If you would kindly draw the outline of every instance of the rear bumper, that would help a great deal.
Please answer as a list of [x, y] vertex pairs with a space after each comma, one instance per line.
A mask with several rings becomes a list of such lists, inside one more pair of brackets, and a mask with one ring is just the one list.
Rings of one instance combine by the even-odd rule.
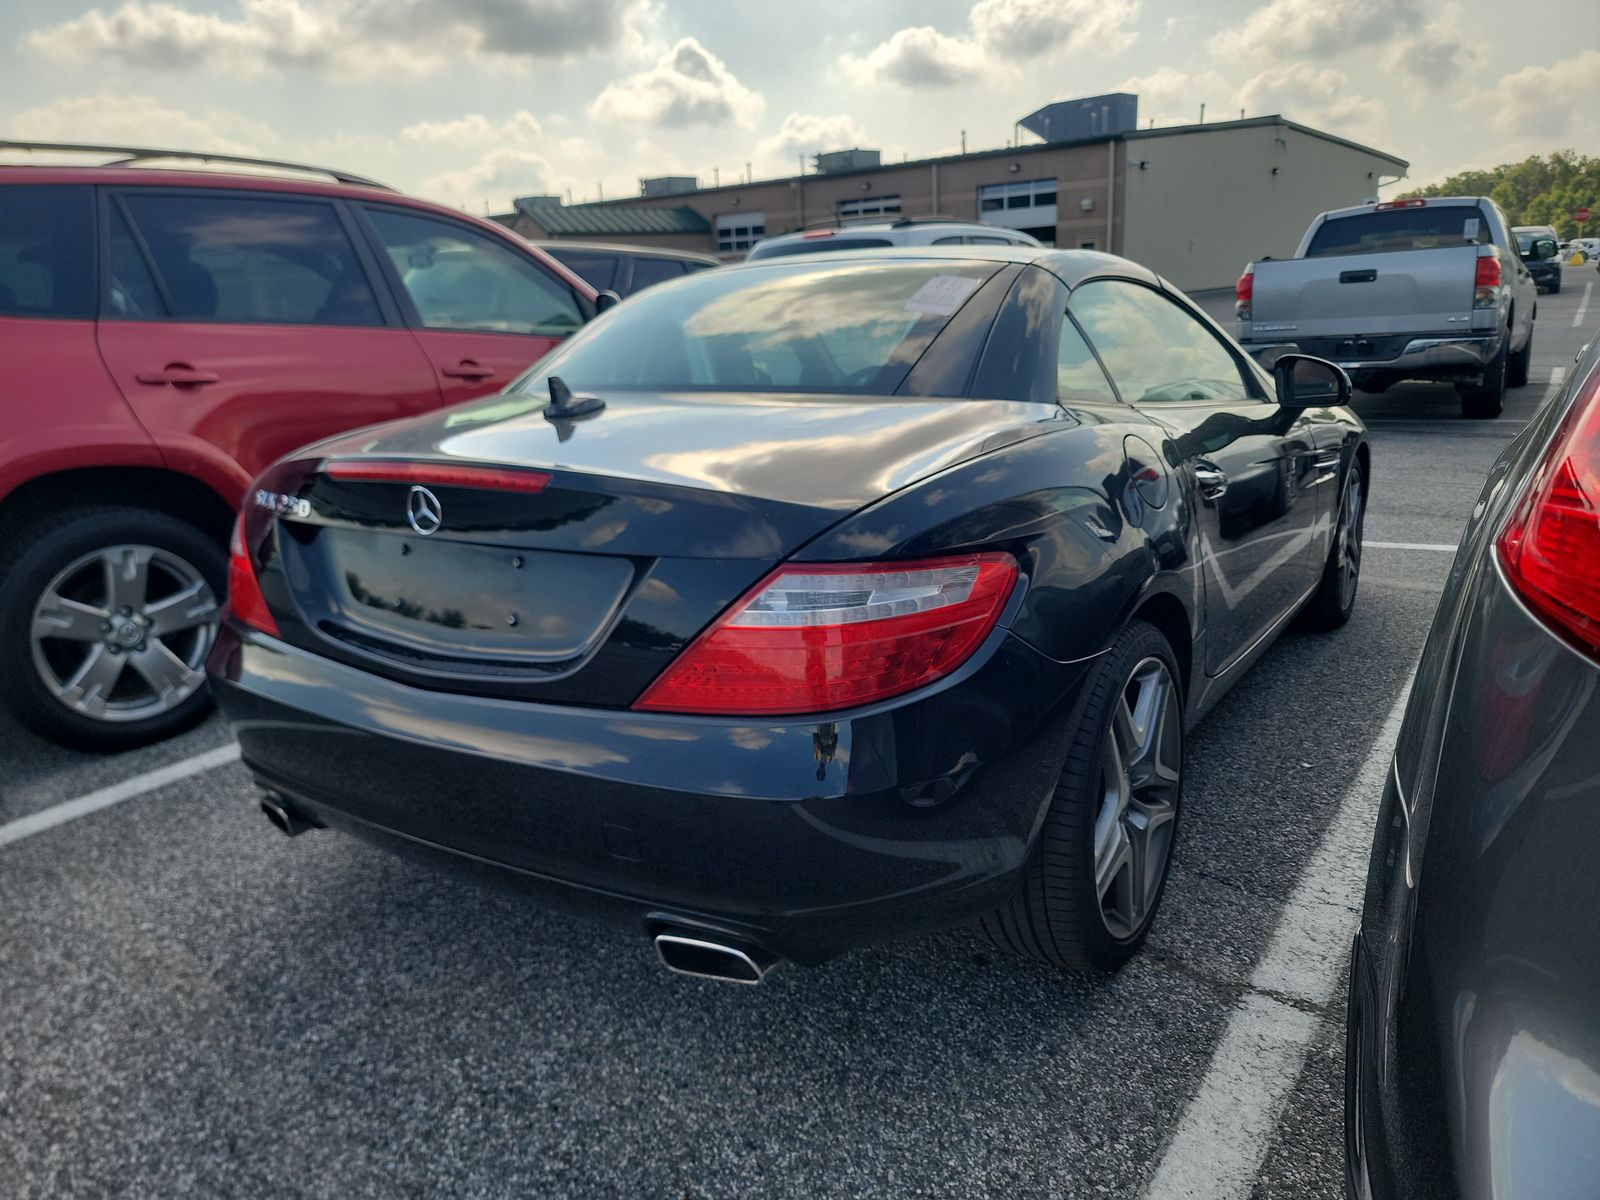
[[226, 627], [210, 662], [215, 692], [257, 780], [318, 821], [531, 888], [553, 906], [608, 918], [644, 931], [662, 923], [713, 929], [800, 962], [818, 962], [853, 946], [959, 925], [997, 904], [1014, 886], [1060, 768], [1063, 723], [1043, 697], [1075, 698], [1088, 664], [1055, 664], [1002, 632], [949, 684], [891, 708], [852, 713], [825, 723], [787, 718], [758, 722], [550, 706], [418, 690]]
[[1276, 358], [1285, 353], [1309, 353], [1330, 358], [1360, 382], [1362, 378], [1380, 374], [1401, 378], [1466, 378], [1479, 375], [1500, 351], [1504, 340], [1503, 335], [1440, 335], [1410, 338], [1398, 352], [1382, 357], [1346, 358], [1327, 353], [1325, 347], [1312, 346], [1305, 348], [1298, 342], [1244, 343], [1245, 349], [1262, 364], [1269, 367]]

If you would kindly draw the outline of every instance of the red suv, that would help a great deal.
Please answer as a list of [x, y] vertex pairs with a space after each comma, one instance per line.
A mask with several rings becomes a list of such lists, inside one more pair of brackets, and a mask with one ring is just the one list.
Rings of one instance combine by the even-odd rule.
[[223, 171], [139, 169], [171, 152], [116, 151], [116, 162], [92, 167], [0, 166], [0, 355], [6, 379], [0, 437], [0, 696], [26, 725], [60, 742], [111, 750], [166, 736], [200, 719], [209, 705], [203, 668], [225, 586], [227, 536], [247, 486], [268, 463], [302, 444], [345, 430], [438, 408], [498, 389], [596, 313], [598, 295], [579, 277], [498, 225], [405, 197], [358, 177], [322, 171], [332, 182]]

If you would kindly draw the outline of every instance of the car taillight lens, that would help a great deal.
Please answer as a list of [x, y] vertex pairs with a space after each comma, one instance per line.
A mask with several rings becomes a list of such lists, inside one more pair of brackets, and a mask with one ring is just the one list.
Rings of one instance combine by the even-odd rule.
[[1600, 400], [1600, 373], [1594, 373], [1586, 383], [1497, 542], [1498, 555], [1508, 581], [1530, 608], [1591, 656], [1600, 657]]
[[1474, 307], [1494, 307], [1498, 302], [1498, 290], [1502, 282], [1502, 268], [1499, 259], [1491, 255], [1484, 255], [1476, 259]]
[[1248, 269], [1238, 277], [1235, 288], [1236, 316], [1242, 320], [1250, 320], [1253, 296], [1253, 271]]
[[234, 619], [247, 626], [274, 637], [281, 636], [260, 589], [251, 557], [244, 543], [242, 516], [235, 524], [230, 547], [227, 606]]
[[794, 564], [780, 568], [749, 592], [691, 644], [642, 695], [633, 707], [647, 711], [734, 715], [817, 713], [859, 706], [907, 692], [948, 675], [968, 659], [994, 627], [1020, 574], [1015, 560], [1006, 553], [983, 553], [933, 560], [863, 564]]

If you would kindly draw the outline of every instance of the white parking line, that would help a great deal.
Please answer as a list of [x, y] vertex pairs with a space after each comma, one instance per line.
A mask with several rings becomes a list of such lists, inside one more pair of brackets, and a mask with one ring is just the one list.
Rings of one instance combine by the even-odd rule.
[[1571, 324], [1575, 328], [1581, 326], [1586, 314], [1594, 285], [1592, 280], [1586, 282], [1584, 292]]
[[1365, 540], [1362, 545], [1368, 549], [1383, 549], [1455, 553], [1457, 545], [1449, 544], [1417, 543], [1399, 542], [1388, 542]]
[[1345, 973], [1350, 944], [1357, 922], [1378, 805], [1410, 691], [1408, 681], [1368, 752], [1366, 759], [1284, 909], [1276, 931], [1235, 1010], [1198, 1091], [1189, 1104], [1145, 1192], [1145, 1200], [1240, 1200], [1249, 1195], [1284, 1105], [1297, 1080], [1321, 1018], [1316, 1011], [1332, 1001]]
[[137, 797], [167, 785], [237, 760], [239, 756], [239, 745], [232, 743], [153, 770], [18, 819], [0, 826], [0, 848], [98, 811]]

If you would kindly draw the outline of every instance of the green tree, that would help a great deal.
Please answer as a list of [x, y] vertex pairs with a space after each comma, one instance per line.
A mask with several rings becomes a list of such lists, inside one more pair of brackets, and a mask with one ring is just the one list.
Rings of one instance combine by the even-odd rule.
[[1467, 170], [1437, 183], [1401, 194], [1400, 198], [1487, 195], [1496, 201], [1515, 225], [1552, 225], [1563, 240], [1579, 235], [1580, 230], [1572, 215], [1581, 206], [1597, 212], [1583, 231], [1592, 234], [1600, 227], [1600, 157], [1582, 155], [1569, 148], [1484, 170]]

